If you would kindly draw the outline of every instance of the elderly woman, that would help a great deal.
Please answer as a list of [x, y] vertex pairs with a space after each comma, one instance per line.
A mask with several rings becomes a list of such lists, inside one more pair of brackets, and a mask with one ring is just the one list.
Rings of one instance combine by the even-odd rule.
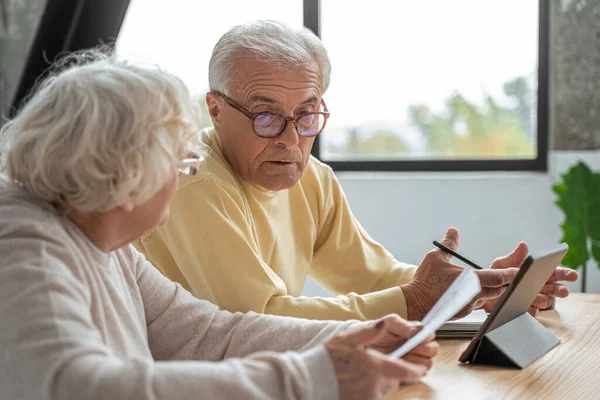
[[44, 81], [16, 117], [2, 128], [4, 173], [0, 182], [0, 393], [1, 399], [190, 399], [195, 398], [276, 399], [383, 398], [401, 383], [416, 380], [426, 373], [438, 348], [430, 338], [402, 359], [393, 360], [383, 356], [418, 331], [419, 326], [390, 315], [374, 323], [319, 321], [221, 311], [212, 304], [198, 299], [160, 274], [130, 243], [167, 219], [180, 173], [194, 174], [200, 160], [188, 155], [197, 133], [195, 106], [182, 82], [160, 69], [136, 66], [90, 51], [70, 60], [85, 60], [65, 66]]

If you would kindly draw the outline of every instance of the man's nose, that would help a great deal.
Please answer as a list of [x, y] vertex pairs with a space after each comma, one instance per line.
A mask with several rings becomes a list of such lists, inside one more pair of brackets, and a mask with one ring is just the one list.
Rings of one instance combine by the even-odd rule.
[[277, 146], [282, 146], [288, 149], [293, 148], [297, 146], [299, 142], [298, 133], [296, 129], [295, 125], [293, 121], [288, 121], [287, 125], [283, 132], [279, 136], [275, 138]]

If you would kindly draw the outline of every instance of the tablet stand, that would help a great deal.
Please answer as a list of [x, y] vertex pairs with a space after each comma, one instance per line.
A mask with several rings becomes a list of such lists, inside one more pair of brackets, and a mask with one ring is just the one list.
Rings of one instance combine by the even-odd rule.
[[461, 356], [460, 361], [475, 364], [490, 365], [523, 369], [537, 359], [559, 344], [560, 340], [556, 337], [539, 322], [528, 313], [524, 313], [512, 320], [484, 334], [474, 345], [469, 347]]

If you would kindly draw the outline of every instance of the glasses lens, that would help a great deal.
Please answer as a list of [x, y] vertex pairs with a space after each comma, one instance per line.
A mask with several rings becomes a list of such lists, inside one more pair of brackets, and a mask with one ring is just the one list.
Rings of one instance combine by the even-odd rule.
[[199, 164], [203, 161], [203, 157], [200, 157], [194, 153], [190, 153], [190, 158], [184, 159], [177, 163], [177, 169], [179, 173], [184, 174], [190, 175], [194, 175], [198, 172]]
[[277, 136], [280, 132], [285, 122], [285, 121], [282, 117], [272, 114], [264, 113], [266, 114], [260, 114], [255, 117], [253, 121], [253, 127], [257, 135], [263, 137], [273, 137]]
[[321, 114], [307, 114], [299, 119], [297, 123], [297, 128], [300, 135], [307, 137], [315, 136], [321, 131], [324, 125], [325, 117]]

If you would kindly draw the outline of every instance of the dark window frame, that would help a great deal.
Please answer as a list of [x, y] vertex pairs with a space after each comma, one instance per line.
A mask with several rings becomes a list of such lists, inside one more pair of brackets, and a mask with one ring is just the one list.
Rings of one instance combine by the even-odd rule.
[[[340, 171], [448, 171], [535, 171], [544, 172], [548, 170], [549, 88], [549, 53], [550, 5], [548, 1], [539, 0], [538, 60], [537, 133], [537, 157], [533, 159], [495, 159], [489, 160], [471, 159], [449, 160], [380, 160], [324, 161], [335, 170]], [[304, 25], [320, 37], [320, 0], [304, 0]], [[317, 137], [312, 148], [312, 155], [321, 160], [319, 136]]]

